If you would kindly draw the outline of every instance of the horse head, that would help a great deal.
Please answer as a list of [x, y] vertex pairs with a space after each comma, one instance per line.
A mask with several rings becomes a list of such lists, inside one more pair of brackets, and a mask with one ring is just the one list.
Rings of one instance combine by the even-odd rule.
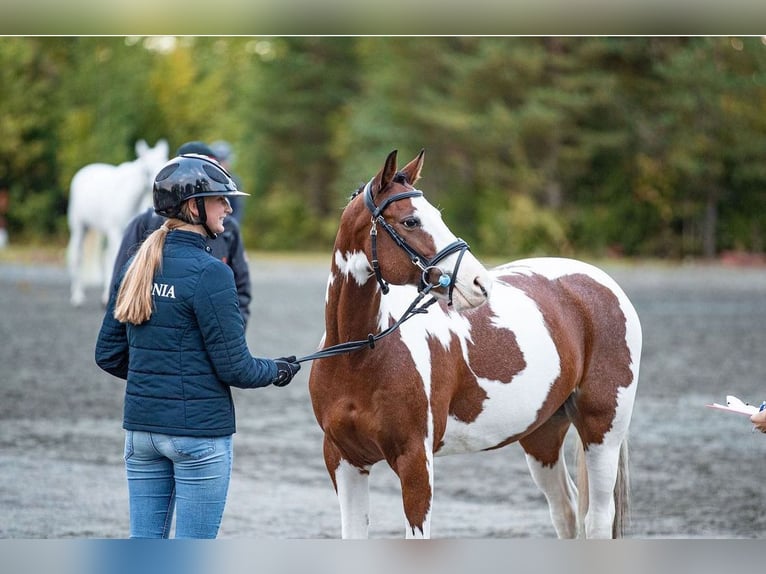
[[[487, 301], [492, 282], [487, 270], [470, 252], [466, 243], [456, 237], [443, 221], [439, 210], [430, 204], [414, 185], [419, 180], [424, 160], [424, 150], [400, 170], [397, 169], [397, 151], [393, 150], [388, 156], [383, 167], [370, 182], [355, 194], [354, 208], [348, 212], [354, 220], [355, 236], [365, 243], [364, 250], [383, 292], [387, 293], [387, 284], [418, 286], [421, 291], [425, 289], [438, 299], [445, 300], [457, 310], [473, 308]], [[359, 233], [364, 228], [365, 236]]]
[[150, 182], [149, 188], [151, 189], [151, 183], [158, 172], [168, 161], [169, 147], [167, 140], [163, 139], [158, 140], [154, 147], [150, 147], [145, 140], [141, 139], [136, 142], [135, 147], [137, 161], [142, 168], [147, 180]]

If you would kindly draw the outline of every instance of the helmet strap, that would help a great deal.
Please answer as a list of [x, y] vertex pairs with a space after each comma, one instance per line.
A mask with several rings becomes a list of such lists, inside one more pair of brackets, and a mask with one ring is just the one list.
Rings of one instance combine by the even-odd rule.
[[201, 224], [209, 238], [213, 239], [217, 238], [217, 234], [212, 231], [207, 224], [207, 217], [205, 205], [205, 197], [196, 197], [195, 200]]

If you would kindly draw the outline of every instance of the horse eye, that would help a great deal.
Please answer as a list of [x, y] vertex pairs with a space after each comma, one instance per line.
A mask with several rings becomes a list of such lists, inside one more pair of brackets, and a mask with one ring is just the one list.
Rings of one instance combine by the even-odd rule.
[[402, 225], [408, 229], [414, 229], [420, 227], [421, 225], [419, 218], [415, 217], [408, 217], [402, 221]]

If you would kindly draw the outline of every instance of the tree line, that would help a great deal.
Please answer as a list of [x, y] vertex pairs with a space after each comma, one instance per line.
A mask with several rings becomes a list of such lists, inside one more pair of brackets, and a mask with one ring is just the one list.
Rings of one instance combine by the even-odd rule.
[[75, 170], [91, 162], [119, 163], [132, 160], [135, 141], [168, 139], [172, 150], [187, 140], [228, 140], [236, 152], [234, 169], [252, 197], [247, 200], [243, 230], [247, 247], [268, 250], [328, 249], [332, 245], [339, 215], [352, 192], [381, 167], [386, 154], [394, 148], [407, 160], [425, 147], [427, 157], [420, 186], [431, 202], [443, 209], [449, 226], [480, 254], [505, 257], [540, 254], [682, 258], [714, 257], [724, 249], [763, 253], [766, 236], [766, 40], [758, 37], [22, 37], [0, 37], [0, 185], [9, 190], [8, 228], [12, 240], [65, 242], [68, 187]]

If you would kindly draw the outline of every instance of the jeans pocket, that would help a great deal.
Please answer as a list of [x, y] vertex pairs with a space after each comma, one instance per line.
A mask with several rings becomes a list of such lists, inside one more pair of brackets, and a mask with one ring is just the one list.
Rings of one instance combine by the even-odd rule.
[[210, 438], [190, 437], [172, 437], [171, 440], [174, 449], [177, 454], [185, 457], [197, 460], [210, 455], [215, 452], [216, 448], [215, 440]]
[[125, 435], [124, 456], [124, 460], [127, 461], [134, 453], [133, 435], [133, 431], [128, 430]]

